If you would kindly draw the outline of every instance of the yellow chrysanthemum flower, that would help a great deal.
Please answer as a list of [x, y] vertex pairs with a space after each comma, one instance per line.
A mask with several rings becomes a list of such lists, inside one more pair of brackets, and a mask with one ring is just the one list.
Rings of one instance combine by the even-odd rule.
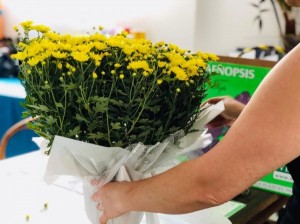
[[172, 52], [174, 53], [167, 53], [165, 54], [169, 60], [172, 66], [178, 66], [184, 63], [185, 61], [185, 59], [179, 54]]
[[94, 42], [94, 46], [97, 50], [101, 51], [106, 49], [107, 47], [108, 46], [104, 43], [100, 42]]
[[167, 63], [163, 61], [158, 61], [158, 67], [163, 68], [161, 67], [165, 67]]
[[76, 52], [72, 52], [71, 55], [75, 60], [80, 62], [84, 62], [89, 60], [89, 57], [87, 53], [83, 52], [78, 52], [78, 51]]
[[17, 59], [21, 61], [25, 60], [27, 57], [27, 53], [25, 52], [17, 52], [16, 54], [12, 54], [11, 57], [13, 59]]
[[216, 55], [211, 53], [207, 53], [208, 57], [214, 61], [218, 61], [219, 59], [220, 58]]
[[142, 69], [149, 72], [153, 71], [149, 68], [149, 65], [147, 61], [132, 61], [134, 62], [130, 62], [128, 66], [128, 69], [134, 69], [132, 70]]
[[46, 38], [48, 38], [53, 41], [57, 41], [60, 40], [60, 35], [56, 33], [52, 32], [47, 32], [45, 35]]
[[28, 21], [30, 20], [22, 22], [20, 24], [24, 30], [30, 30], [33, 23], [33, 21]]
[[53, 52], [52, 51], [52, 56], [58, 59], [62, 59], [67, 57], [67, 54], [63, 52], [57, 51]]
[[173, 67], [169, 70], [175, 74], [177, 79], [183, 81], [184, 81], [188, 80], [188, 76], [187, 75], [183, 69], [177, 66], [175, 66]]
[[51, 29], [49, 27], [42, 25], [34, 25], [36, 26], [32, 26], [32, 29], [42, 33], [46, 33], [50, 31]]
[[27, 62], [30, 66], [34, 66], [38, 64], [39, 63], [39, 59], [34, 57], [32, 58], [30, 58]]
[[129, 45], [125, 45], [123, 48], [123, 52], [127, 55], [131, 55], [134, 51], [134, 48], [133, 47]]

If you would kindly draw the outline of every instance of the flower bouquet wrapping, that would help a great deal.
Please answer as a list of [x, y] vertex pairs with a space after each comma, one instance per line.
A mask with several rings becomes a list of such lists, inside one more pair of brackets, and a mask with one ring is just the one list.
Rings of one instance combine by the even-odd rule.
[[[206, 69], [207, 61], [218, 59], [215, 55], [200, 52], [194, 53], [181, 49], [175, 45], [162, 42], [154, 44], [148, 40], [127, 38], [126, 33], [109, 36], [102, 34], [101, 27], [86, 35], [78, 35], [60, 34], [43, 25], [35, 25], [29, 20], [14, 28], [20, 34], [20, 41], [17, 46], [18, 52], [11, 56], [20, 61], [20, 72], [19, 76], [27, 94], [24, 105], [26, 109], [24, 116], [32, 116], [37, 118], [28, 126], [42, 137], [48, 140], [48, 149], [49, 159], [45, 175], [47, 180], [60, 175], [68, 175], [82, 178], [84, 189], [87, 214], [93, 224], [98, 223], [99, 214], [94, 203], [90, 199], [90, 195], [96, 190], [90, 184], [91, 179], [98, 178], [101, 186], [109, 181], [136, 180], [157, 174], [178, 164], [180, 154], [185, 160], [193, 157], [211, 142], [211, 136], [206, 133], [205, 125], [224, 109], [222, 104], [212, 105], [200, 109], [199, 106], [205, 95], [206, 88], [211, 74]], [[143, 213], [139, 212], [132, 212], [109, 221], [114, 224], [140, 223]], [[155, 216], [147, 214], [148, 223], [159, 223]]]

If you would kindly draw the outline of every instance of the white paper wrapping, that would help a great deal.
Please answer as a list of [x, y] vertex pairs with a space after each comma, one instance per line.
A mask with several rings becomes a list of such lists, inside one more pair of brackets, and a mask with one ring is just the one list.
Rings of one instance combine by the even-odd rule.
[[[91, 200], [91, 195], [101, 186], [113, 180], [120, 181], [132, 181], [155, 175], [175, 166], [180, 162], [177, 159], [179, 155], [185, 155], [189, 159], [194, 157], [197, 150], [197, 157], [200, 151], [212, 142], [212, 138], [204, 126], [224, 110], [224, 105], [222, 101], [216, 104], [206, 105], [191, 129], [200, 130], [184, 136], [184, 133], [179, 131], [165, 140], [154, 145], [150, 146], [146, 146], [141, 143], [131, 145], [125, 149], [118, 147], [105, 147], [79, 141], [59, 136], [55, 136], [45, 173], [45, 180], [50, 184], [54, 182], [58, 176], [66, 175], [80, 178], [83, 182], [83, 190], [85, 202], [86, 213], [92, 224], [98, 224], [100, 214], [96, 207], [98, 205]], [[144, 212], [131, 212], [120, 217], [110, 220], [107, 224], [139, 224], [144, 216]], [[146, 224], [160, 224], [156, 215], [151, 213], [146, 213]], [[93, 178], [100, 179], [100, 184], [97, 188], [93, 187], [90, 183]]]

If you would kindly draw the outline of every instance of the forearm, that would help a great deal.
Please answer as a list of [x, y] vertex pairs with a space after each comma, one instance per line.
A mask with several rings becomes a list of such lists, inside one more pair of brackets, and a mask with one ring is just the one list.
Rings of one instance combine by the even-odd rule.
[[129, 210], [158, 212], [162, 213], [177, 214], [190, 212], [210, 207], [220, 203], [213, 197], [213, 189], [209, 187], [209, 170], [202, 167], [202, 170], [198, 170], [199, 163], [200, 161], [193, 160], [193, 161], [186, 162], [161, 174], [148, 179], [136, 182], [134, 184], [130, 185], [128, 193], [124, 195], [123, 203], [125, 202], [124, 206]]

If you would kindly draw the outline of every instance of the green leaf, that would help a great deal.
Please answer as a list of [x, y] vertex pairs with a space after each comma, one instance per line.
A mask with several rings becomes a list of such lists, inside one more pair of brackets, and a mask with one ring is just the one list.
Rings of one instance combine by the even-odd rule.
[[29, 104], [31, 105], [27, 105], [27, 107], [35, 109], [46, 112], [49, 112], [49, 108], [47, 106], [43, 105], [33, 105]]
[[113, 145], [115, 147], [122, 147], [123, 143], [122, 141], [116, 141], [118, 142], [114, 142]]
[[43, 86], [40, 87], [45, 90], [50, 90], [51, 88], [51, 87], [48, 83]]
[[67, 135], [69, 136], [67, 137], [72, 137], [80, 134], [81, 133], [80, 128], [80, 126], [76, 126], [75, 128], [69, 131]]
[[88, 124], [90, 122], [85, 118], [80, 115], [81, 114], [76, 114], [76, 119], [79, 121], [84, 122]]
[[95, 107], [94, 108], [95, 112], [97, 113], [101, 112], [99, 113], [103, 113], [107, 111], [108, 109], [108, 103], [104, 102], [97, 102]]
[[57, 121], [57, 119], [55, 118], [52, 117], [54, 116], [48, 116], [47, 118], [46, 116], [46, 120], [48, 124], [49, 126], [50, 124], [50, 126], [56, 123]]
[[75, 89], [76, 88], [76, 84], [72, 83], [68, 84], [60, 84], [60, 86], [64, 88], [66, 91]]
[[[34, 103], [38, 100], [34, 97], [32, 96], [27, 96], [26, 100], [30, 101], [30, 102]], [[45, 92], [42, 91], [39, 91], [39, 93], [42, 97], [43, 94], [41, 94]], [[42, 93], [40, 93], [40, 92], [41, 92]]]
[[88, 130], [91, 132], [96, 129], [99, 128], [99, 124], [96, 122], [94, 123], [90, 123], [88, 126]]
[[138, 135], [130, 135], [130, 140], [132, 143], [136, 142], [137, 136]]
[[63, 108], [64, 108], [63, 104], [61, 103], [55, 103], [56, 107]]
[[145, 137], [150, 134], [150, 130], [148, 129], [144, 131], [137, 136], [140, 138], [141, 138]]
[[114, 106], [125, 107], [126, 106], [124, 102], [125, 101], [120, 100], [116, 101], [118, 100], [111, 99], [109, 100], [111, 104], [116, 105]]
[[89, 103], [84, 103], [83, 107], [88, 111], [92, 110], [90, 108], [90, 107]]
[[110, 123], [111, 127], [111, 128], [116, 130], [121, 129], [121, 125], [120, 122], [116, 122], [118, 123]]
[[169, 129], [169, 133], [174, 133], [178, 131], [179, 129], [180, 131], [179, 127], [176, 127], [174, 126]]
[[76, 102], [80, 104], [80, 103], [84, 102], [84, 99], [82, 97], [78, 97], [77, 101]]
[[163, 130], [163, 127], [161, 126], [156, 130], [154, 135], [158, 137], [162, 134]]
[[91, 99], [96, 102], [107, 103], [108, 105], [109, 101], [109, 98], [105, 97], [103, 97], [95, 96]]
[[23, 111], [22, 114], [22, 118], [25, 118], [31, 116], [31, 113], [28, 111]]
[[106, 140], [107, 139], [107, 135], [103, 133], [98, 132], [96, 133], [88, 133], [88, 138], [93, 139], [99, 139]]
[[146, 119], [140, 119], [138, 122], [142, 124], [148, 124], [154, 122], [152, 120]]
[[161, 109], [161, 105], [156, 105], [158, 106], [149, 107], [151, 106], [146, 107], [144, 107], [154, 113], [158, 113], [160, 110]]

